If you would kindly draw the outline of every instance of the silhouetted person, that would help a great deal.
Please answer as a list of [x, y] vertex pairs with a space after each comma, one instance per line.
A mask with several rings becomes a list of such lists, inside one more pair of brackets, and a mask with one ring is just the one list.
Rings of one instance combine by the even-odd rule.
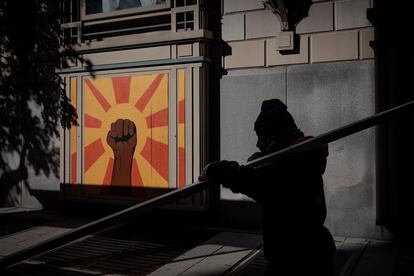
[[[334, 269], [332, 257], [335, 251], [334, 241], [328, 230], [323, 226], [326, 216], [326, 208], [324, 195], [322, 175], [325, 171], [328, 153], [327, 146], [318, 148], [301, 153], [292, 154], [276, 161], [267, 163], [253, 167], [240, 165], [234, 161], [219, 161], [208, 164], [202, 173], [201, 180], [208, 178], [212, 182], [219, 183], [237, 193], [242, 193], [252, 198], [262, 206], [262, 224], [264, 251], [265, 256], [269, 263], [269, 268], [265, 275], [334, 275]], [[286, 106], [278, 99], [263, 101], [260, 113], [254, 125], [255, 130], [258, 137], [257, 146], [261, 150], [250, 157], [249, 161], [298, 143], [310, 138], [305, 136], [297, 127]]]

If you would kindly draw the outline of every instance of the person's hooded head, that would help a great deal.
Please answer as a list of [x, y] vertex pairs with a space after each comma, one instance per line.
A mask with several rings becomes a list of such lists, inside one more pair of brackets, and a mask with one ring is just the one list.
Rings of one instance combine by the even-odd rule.
[[301, 133], [298, 129], [292, 116], [287, 110], [287, 106], [283, 102], [278, 99], [270, 99], [262, 102], [260, 114], [254, 124], [254, 130], [256, 131], [258, 138], [257, 147], [263, 152], [269, 152], [269, 143], [278, 144], [273, 146], [272, 150], [279, 149], [288, 145], [293, 136], [297, 136], [297, 133]]

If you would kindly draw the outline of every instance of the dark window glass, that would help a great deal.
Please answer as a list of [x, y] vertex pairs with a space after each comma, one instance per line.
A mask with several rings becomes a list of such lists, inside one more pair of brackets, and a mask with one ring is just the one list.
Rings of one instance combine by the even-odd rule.
[[76, 44], [78, 41], [78, 29], [75, 27], [71, 27], [73, 28], [65, 28], [64, 31], [64, 44], [67, 45], [72, 44]]
[[192, 12], [178, 13], [177, 15], [177, 19], [176, 17], [177, 23], [177, 30], [193, 30], [194, 28], [194, 12], [190, 11]]
[[71, 0], [66, 0], [63, 2], [63, 6], [64, 16], [63, 21], [64, 23], [71, 22], [71, 15], [70, 4]]
[[171, 17], [168, 13], [168, 15], [163, 15], [151, 17], [139, 18], [131, 20], [119, 21], [115, 24], [111, 22], [87, 26], [83, 26], [82, 33], [82, 39], [85, 41], [89, 41], [97, 39], [101, 39], [105, 37], [113, 37], [122, 35], [126, 35], [157, 31], [171, 30]]
[[79, 0], [73, 0], [72, 3], [72, 21], [79, 21], [80, 19], [80, 9]]
[[176, 0], [176, 7], [179, 7], [192, 5], [196, 4], [196, 0]]
[[102, 0], [87, 0], [86, 3], [86, 14], [90, 14], [101, 13], [102, 11]]
[[66, 23], [79, 21], [79, 12], [80, 14], [79, 7], [79, 0], [64, 0], [63, 3], [63, 22]]
[[166, 3], [166, 0], [86, 0], [86, 14], [93, 14], [107, 12], [127, 9], [141, 7], [148, 7]]

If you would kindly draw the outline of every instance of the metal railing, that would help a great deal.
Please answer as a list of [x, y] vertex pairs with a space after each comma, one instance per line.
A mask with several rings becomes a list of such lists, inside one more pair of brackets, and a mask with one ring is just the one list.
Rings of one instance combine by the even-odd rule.
[[[4, 269], [20, 262], [24, 260], [43, 253], [76, 240], [85, 236], [104, 231], [120, 226], [128, 222], [130, 219], [148, 212], [174, 202], [178, 199], [198, 192], [208, 187], [209, 183], [206, 181], [201, 181], [167, 193], [112, 214], [69, 231], [65, 233], [11, 254], [0, 259], [0, 269]], [[289, 154], [302, 152], [334, 141], [377, 125], [390, 118], [400, 114], [414, 107], [414, 101], [406, 103], [355, 122], [350, 124], [333, 130], [326, 133], [300, 143], [270, 154], [250, 162], [245, 165], [250, 166], [255, 166], [265, 162], [270, 162], [275, 161]]]

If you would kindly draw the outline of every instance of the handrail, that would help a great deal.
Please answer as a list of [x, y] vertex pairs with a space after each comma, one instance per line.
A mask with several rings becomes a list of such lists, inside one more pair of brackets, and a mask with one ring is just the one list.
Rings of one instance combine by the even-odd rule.
[[414, 100], [406, 103], [389, 109], [384, 111], [349, 124], [345, 126], [335, 129], [298, 144], [286, 148], [254, 160], [245, 164], [248, 166], [254, 166], [264, 162], [271, 162], [281, 158], [289, 154], [302, 152], [343, 138], [377, 125], [390, 118], [414, 107]]
[[[60, 235], [21, 250], [0, 259], [0, 269], [4, 269], [24, 260], [69, 243], [85, 236], [109, 229], [125, 223], [132, 218], [171, 203], [180, 198], [193, 194], [202, 190], [207, 187], [209, 183], [205, 181], [194, 183], [185, 187], [175, 190], [125, 209], [84, 225]], [[414, 101], [411, 101], [347, 125], [333, 130], [298, 144], [257, 159], [246, 164], [248, 166], [255, 166], [265, 162], [270, 162], [281, 158], [286, 155], [305, 151], [356, 133], [379, 124], [384, 121], [414, 107]]]
[[207, 187], [208, 181], [201, 181], [169, 192], [141, 203], [137, 204], [115, 213], [91, 222], [52, 238], [16, 252], [0, 259], [0, 270], [4, 269], [17, 263], [29, 258], [40, 254], [74, 241], [83, 237], [89, 235], [119, 226], [127, 223], [129, 219], [166, 205], [173, 202], [178, 199], [195, 193], [200, 191]]

